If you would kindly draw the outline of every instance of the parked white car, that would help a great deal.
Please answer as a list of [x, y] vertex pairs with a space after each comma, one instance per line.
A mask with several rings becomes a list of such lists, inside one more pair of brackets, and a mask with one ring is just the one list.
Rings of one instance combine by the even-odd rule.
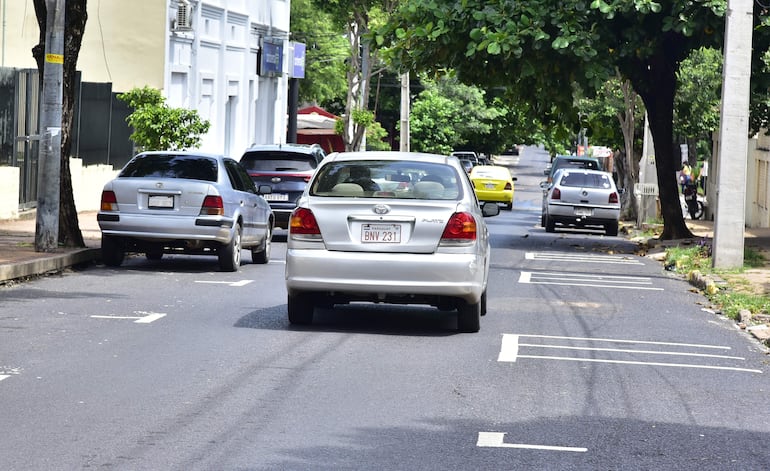
[[541, 223], [547, 232], [554, 232], [558, 224], [568, 227], [586, 228], [592, 226], [601, 226], [609, 236], [617, 236], [620, 212], [619, 192], [610, 173], [597, 170], [566, 168], [561, 168], [555, 171], [552, 183], [543, 182], [544, 194]]

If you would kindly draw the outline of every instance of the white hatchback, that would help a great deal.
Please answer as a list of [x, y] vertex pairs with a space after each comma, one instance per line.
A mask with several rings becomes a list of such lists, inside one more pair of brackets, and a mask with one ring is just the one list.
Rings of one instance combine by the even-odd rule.
[[491, 202], [480, 207], [470, 181], [457, 158], [444, 156], [403, 152], [352, 152], [332, 154], [325, 159], [314, 174], [290, 219], [286, 260], [286, 280], [289, 321], [294, 324], [312, 323], [315, 306], [330, 306], [360, 301], [377, 303], [434, 305], [441, 310], [458, 310], [458, 331], [474, 332], [480, 329], [480, 316], [485, 314], [490, 250], [488, 231], [483, 218], [499, 214], [499, 207]]
[[544, 194], [541, 223], [547, 232], [554, 232], [558, 224], [582, 228], [593, 226], [601, 226], [609, 236], [617, 236], [620, 212], [619, 192], [610, 173], [597, 170], [561, 168], [555, 171], [552, 183], [543, 182]]

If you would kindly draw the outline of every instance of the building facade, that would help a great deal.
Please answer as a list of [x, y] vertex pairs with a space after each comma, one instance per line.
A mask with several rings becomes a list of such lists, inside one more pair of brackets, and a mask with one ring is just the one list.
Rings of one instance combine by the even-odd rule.
[[[121, 93], [136, 87], [150, 86], [161, 90], [169, 106], [196, 109], [202, 118], [211, 121], [210, 131], [203, 138], [201, 150], [239, 157], [250, 144], [278, 143], [285, 141], [289, 61], [289, 24], [290, 0], [133, 0], [129, 2], [107, 1], [87, 2], [88, 17], [78, 62], [82, 82], [111, 83], [113, 93]], [[0, 67], [36, 69], [31, 51], [40, 38], [32, 1], [0, 0], [4, 14], [0, 36], [2, 43]]]

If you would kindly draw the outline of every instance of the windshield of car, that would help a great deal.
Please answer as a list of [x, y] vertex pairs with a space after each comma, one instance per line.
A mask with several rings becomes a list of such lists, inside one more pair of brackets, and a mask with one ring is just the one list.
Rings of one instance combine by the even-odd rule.
[[211, 157], [192, 155], [162, 154], [139, 154], [127, 164], [118, 176], [126, 178], [148, 177], [159, 178], [174, 178], [198, 180], [216, 182], [218, 178], [218, 165], [217, 160]]
[[600, 165], [596, 160], [581, 158], [574, 159], [557, 159], [554, 163], [552, 170], [554, 171], [560, 168], [579, 168], [597, 170], [601, 170]]
[[605, 174], [578, 172], [565, 172], [560, 182], [561, 186], [578, 187], [600, 188], [611, 189], [611, 184], [609, 176]]
[[253, 172], [257, 171], [266, 172], [282, 171], [287, 172], [310, 171], [314, 170], [317, 165], [314, 157], [310, 154], [302, 154], [280, 151], [259, 151], [245, 154], [241, 159], [241, 163], [248, 171]]
[[456, 200], [463, 194], [458, 174], [454, 167], [444, 164], [414, 161], [384, 161], [370, 160], [354, 161], [336, 161], [320, 167], [309, 191], [311, 196], [338, 197], [363, 197]]

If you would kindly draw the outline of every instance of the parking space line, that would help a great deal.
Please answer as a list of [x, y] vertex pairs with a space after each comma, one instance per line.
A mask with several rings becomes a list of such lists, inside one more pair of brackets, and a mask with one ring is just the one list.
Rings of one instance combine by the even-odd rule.
[[91, 315], [90, 318], [102, 319], [125, 320], [132, 320], [136, 323], [151, 323], [166, 316], [166, 313], [159, 313], [138, 311], [134, 313], [139, 315], [132, 316], [124, 316], [102, 315]]
[[10, 375], [8, 375], [0, 374], [0, 381], [4, 380], [5, 379], [10, 377]]
[[558, 252], [526, 252], [525, 259], [529, 260], [556, 261], [565, 261], [579, 263], [592, 263], [611, 264], [634, 265], [645, 265], [640, 260], [634, 257], [622, 255], [609, 255], [587, 254], [573, 254]]
[[519, 443], [504, 443], [504, 437], [507, 433], [499, 432], [478, 432], [477, 447], [491, 447], [508, 448], [527, 449], [551, 451], [582, 452], [587, 452], [589, 449], [582, 447], [557, 446], [547, 445], [523, 444]]
[[521, 337], [556, 339], [565, 339], [592, 342], [632, 343], [665, 346], [672, 346], [700, 349], [714, 349], [729, 350], [729, 347], [720, 346], [663, 342], [603, 339], [595, 339], [587, 338], [531, 335], [503, 334], [501, 346], [498, 358], [498, 362], [516, 362], [520, 359], [533, 359], [601, 363], [686, 368], [718, 370], [758, 373], [763, 374], [763, 370], [728, 366], [706, 365], [679, 363], [651, 362], [634, 360], [623, 360], [540, 355], [528, 355], [519, 353], [522, 347], [533, 348], [545, 348], [569, 350], [597, 351], [615, 353], [630, 353], [656, 355], [686, 356], [695, 357], [727, 359], [741, 361], [746, 361], [743, 357], [697, 353], [693, 352], [663, 351], [656, 351], [567, 346], [559, 345], [536, 345], [519, 342]]
[[567, 273], [543, 272], [530, 272], [522, 271], [519, 279], [519, 283], [533, 284], [541, 284], [590, 287], [633, 289], [644, 290], [658, 290], [662, 292], [663, 288], [653, 287], [651, 277], [617, 276]]
[[250, 284], [255, 280], [241, 280], [236, 282], [220, 281], [206, 281], [194, 280], [195, 283], [218, 284], [225, 284], [234, 287], [241, 287]]

